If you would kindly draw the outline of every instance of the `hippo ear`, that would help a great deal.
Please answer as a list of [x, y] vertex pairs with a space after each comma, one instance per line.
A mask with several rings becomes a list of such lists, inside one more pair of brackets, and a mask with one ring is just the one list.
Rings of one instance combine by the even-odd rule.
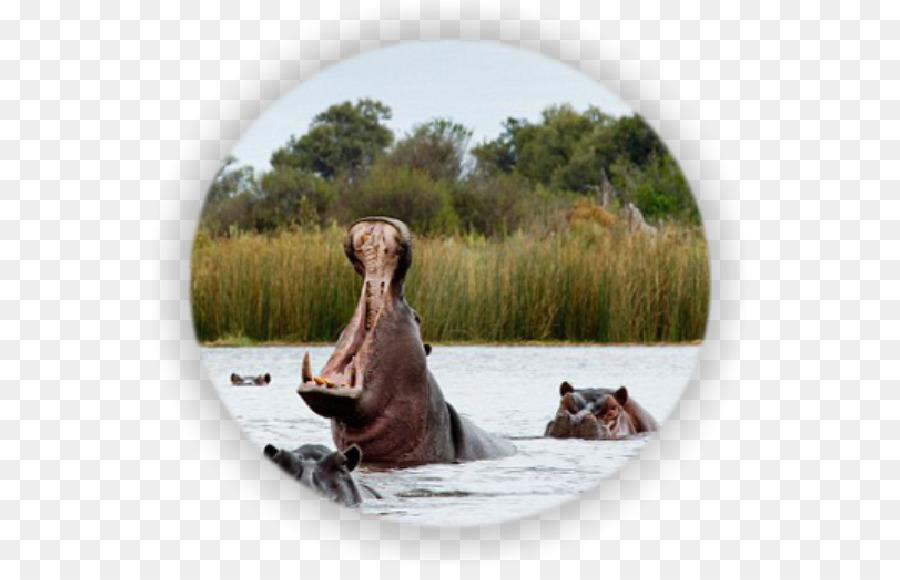
[[343, 455], [345, 456], [347, 461], [346, 466], [348, 471], [352, 471], [360, 464], [362, 457], [362, 452], [359, 446], [354, 444], [343, 451]]
[[339, 451], [332, 452], [318, 461], [319, 466], [329, 471], [338, 471], [346, 468], [348, 472], [353, 470], [356, 466], [361, 458], [361, 454], [353, 451], [355, 448], [358, 452], [358, 447], [352, 445], [343, 452]]
[[623, 406], [627, 403], [628, 399], [628, 392], [626, 386], [621, 386], [615, 393], [615, 397], [618, 403]]
[[565, 381], [559, 386], [560, 397], [564, 396], [570, 392], [574, 392], [574, 388], [569, 382]]
[[277, 448], [276, 448], [271, 444], [267, 444], [264, 449], [264, 453], [266, 457], [272, 458], [277, 452]]
[[424, 348], [426, 356], [430, 355], [432, 351], [432, 346], [428, 343], [424, 343]]
[[263, 379], [264, 377], [264, 380], [265, 384], [269, 384], [271, 381], [271, 377], [269, 373], [265, 373]]

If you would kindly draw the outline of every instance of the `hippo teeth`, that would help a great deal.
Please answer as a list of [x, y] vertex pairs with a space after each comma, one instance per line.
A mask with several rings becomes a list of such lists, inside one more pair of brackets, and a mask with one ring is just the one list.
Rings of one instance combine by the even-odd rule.
[[301, 378], [304, 383], [309, 382], [313, 380], [311, 369], [310, 356], [308, 352], [306, 352], [303, 359], [302, 368]]

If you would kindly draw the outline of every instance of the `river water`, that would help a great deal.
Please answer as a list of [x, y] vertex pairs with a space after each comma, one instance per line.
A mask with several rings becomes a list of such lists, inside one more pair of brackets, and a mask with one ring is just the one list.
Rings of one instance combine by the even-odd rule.
[[[583, 346], [571, 347], [435, 347], [427, 362], [449, 402], [485, 430], [513, 440], [518, 452], [511, 457], [461, 464], [435, 465], [380, 471], [361, 468], [356, 477], [381, 492], [383, 499], [367, 500], [361, 508], [364, 513], [379, 514], [392, 520], [432, 525], [468, 526], [520, 518], [559, 504], [593, 487], [638, 453], [647, 436], [621, 441], [556, 440], [541, 437], [558, 406], [558, 384], [566, 379], [578, 388], [628, 386], [630, 395], [662, 423], [676, 405], [694, 369], [700, 346], [626, 347]], [[332, 347], [264, 347], [260, 348], [204, 348], [201, 353], [211, 379], [228, 410], [249, 438], [261, 447], [268, 443], [291, 449], [305, 443], [318, 443], [333, 447], [328, 420], [313, 414], [296, 393], [303, 351], [310, 350], [314, 374], [318, 372], [332, 352]], [[263, 387], [232, 387], [229, 378], [232, 371], [243, 375], [272, 374], [272, 383]]]

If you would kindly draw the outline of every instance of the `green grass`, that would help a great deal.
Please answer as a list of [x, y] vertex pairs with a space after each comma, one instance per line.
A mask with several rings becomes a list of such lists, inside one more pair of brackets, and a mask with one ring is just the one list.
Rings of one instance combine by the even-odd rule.
[[[407, 277], [407, 300], [423, 317], [423, 338], [437, 342], [502, 342], [545, 341], [631, 343], [679, 342], [701, 340], [706, 325], [709, 301], [709, 259], [704, 237], [698, 228], [665, 227], [656, 238], [627, 234], [621, 230], [595, 227], [570, 229], [561, 235], [539, 239], [519, 234], [498, 241], [474, 236], [414, 240], [414, 264]], [[191, 280], [192, 310], [198, 340], [239, 346], [259, 342], [334, 342], [353, 312], [362, 285], [342, 251], [343, 230], [335, 228], [315, 233], [285, 232], [272, 237], [249, 235], [211, 240], [198, 235], [193, 252]]]

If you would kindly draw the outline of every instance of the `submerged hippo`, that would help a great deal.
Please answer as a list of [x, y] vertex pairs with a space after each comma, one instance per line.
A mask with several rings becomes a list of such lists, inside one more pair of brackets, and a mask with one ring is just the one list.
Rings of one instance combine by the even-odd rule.
[[318, 376], [313, 377], [308, 353], [304, 356], [298, 393], [315, 413], [331, 419], [334, 444], [340, 449], [356, 443], [363, 450], [367, 462], [398, 466], [438, 462], [477, 460], [512, 454], [515, 449], [510, 443], [491, 436], [462, 416], [446, 401], [426, 362], [427, 350], [421, 339], [418, 314], [404, 301], [404, 278], [412, 262], [412, 238], [407, 226], [399, 220], [381, 217], [360, 219], [350, 227], [344, 241], [344, 251], [363, 281], [360, 300], [333, 353]]
[[268, 373], [254, 377], [245, 377], [233, 372], [230, 377], [231, 383], [234, 385], [265, 385], [271, 383], [271, 375]]
[[545, 436], [560, 438], [604, 439], [602, 440], [621, 439], [633, 434], [658, 430], [658, 424], [652, 416], [630, 397], [626, 387], [621, 387], [615, 391], [610, 389], [575, 389], [569, 382], [563, 382], [560, 386], [560, 405], [555, 417], [546, 427]]
[[[362, 501], [362, 493], [351, 472], [359, 465], [362, 455], [360, 449], [354, 445], [342, 451], [333, 451], [322, 445], [306, 444], [292, 451], [281, 450], [268, 443], [264, 449], [264, 454], [291, 476], [307, 487], [314, 490], [328, 499], [349, 506], [358, 506]], [[361, 488], [377, 497], [380, 497], [365, 486]]]

